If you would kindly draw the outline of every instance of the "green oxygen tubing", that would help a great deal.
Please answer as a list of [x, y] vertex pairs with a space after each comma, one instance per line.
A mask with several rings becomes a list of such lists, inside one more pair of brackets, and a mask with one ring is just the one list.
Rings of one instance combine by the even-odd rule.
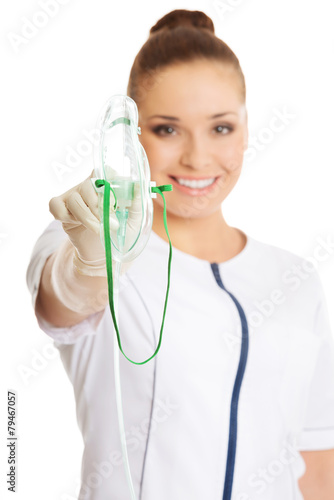
[[[172, 246], [167, 227], [166, 203], [163, 191], [172, 191], [172, 184], [157, 186], [150, 178], [149, 164], [146, 153], [137, 136], [142, 132], [138, 126], [138, 109], [134, 100], [124, 95], [114, 95], [105, 104], [98, 119], [97, 128], [99, 132], [99, 141], [94, 147], [95, 177], [91, 179], [98, 196], [98, 204], [101, 223], [100, 230], [101, 241], [105, 249], [110, 311], [115, 329], [114, 344], [114, 367], [117, 410], [124, 466], [132, 500], [136, 500], [128, 460], [123, 417], [119, 363], [119, 350], [133, 364], [142, 365], [151, 360], [160, 351], [169, 291], [172, 254]], [[129, 359], [123, 351], [118, 326], [118, 308], [119, 278], [122, 265], [131, 262], [144, 250], [151, 232], [153, 219], [153, 206], [152, 199], [158, 194], [162, 197], [164, 206], [163, 213], [164, 226], [169, 242], [167, 286], [158, 346], [154, 353], [146, 361], [137, 362]], [[110, 230], [110, 217], [116, 215], [118, 222], [118, 230]], [[110, 207], [110, 192], [112, 192], [114, 203]]]

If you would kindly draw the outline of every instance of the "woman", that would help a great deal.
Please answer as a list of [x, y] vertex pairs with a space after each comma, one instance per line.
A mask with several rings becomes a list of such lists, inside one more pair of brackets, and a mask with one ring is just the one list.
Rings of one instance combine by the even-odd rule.
[[[142, 366], [132, 365], [124, 357], [120, 358], [124, 416], [130, 466], [137, 499], [217, 499], [328, 500], [334, 496], [334, 348], [322, 285], [318, 273], [295, 254], [257, 240], [225, 222], [220, 206], [239, 179], [248, 136], [244, 78], [236, 55], [214, 33], [213, 23], [203, 12], [176, 10], [159, 19], [133, 63], [127, 93], [136, 101], [139, 112], [140, 140], [148, 155], [152, 179], [159, 185], [173, 183], [173, 191], [167, 194], [168, 226], [174, 249], [171, 286], [162, 346], [157, 357]], [[109, 309], [104, 252], [99, 236], [99, 218], [96, 193], [89, 178], [62, 195], [51, 200], [49, 208], [55, 219], [36, 242], [27, 275], [39, 326], [54, 339], [75, 392], [78, 421], [84, 440], [80, 500], [129, 499], [120, 450], [113, 376], [113, 325]], [[146, 248], [121, 277], [119, 323], [124, 353], [139, 362], [154, 352], [159, 334], [166, 283], [168, 245], [163, 223], [161, 199], [154, 199], [153, 230]], [[301, 267], [307, 272], [295, 272]]]

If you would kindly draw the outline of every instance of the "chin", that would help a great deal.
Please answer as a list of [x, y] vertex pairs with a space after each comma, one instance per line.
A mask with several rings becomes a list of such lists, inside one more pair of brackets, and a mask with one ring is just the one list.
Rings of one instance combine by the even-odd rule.
[[184, 219], [199, 219], [208, 217], [217, 212], [221, 210], [221, 205], [210, 207], [201, 205], [200, 203], [196, 204], [180, 202], [177, 207], [169, 206], [166, 199], [167, 211], [167, 217], [169, 215]]
[[[218, 198], [216, 191], [215, 199], [207, 196], [199, 197], [201, 196], [189, 198], [185, 200], [183, 196], [180, 197], [176, 191], [164, 193], [166, 203], [167, 215], [187, 219], [195, 219], [206, 218], [219, 211], [221, 211], [222, 202], [226, 197], [222, 192]], [[158, 194], [157, 197], [153, 199], [153, 203], [154, 209], [157, 209], [162, 215], [163, 209], [163, 200]]]

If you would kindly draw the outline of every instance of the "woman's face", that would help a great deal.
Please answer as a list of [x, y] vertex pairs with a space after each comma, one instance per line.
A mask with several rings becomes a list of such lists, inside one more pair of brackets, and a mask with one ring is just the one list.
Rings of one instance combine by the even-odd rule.
[[[238, 77], [230, 67], [215, 61], [196, 61], [167, 67], [156, 74], [154, 81], [137, 103], [141, 130], [140, 140], [147, 154], [151, 172], [151, 178], [158, 185], [173, 184], [173, 191], [166, 194], [167, 211], [176, 216], [188, 218], [205, 217], [220, 209], [222, 202], [235, 185], [239, 177], [248, 138], [246, 109], [241, 97], [241, 92]], [[154, 202], [162, 207], [162, 201], [158, 195]]]

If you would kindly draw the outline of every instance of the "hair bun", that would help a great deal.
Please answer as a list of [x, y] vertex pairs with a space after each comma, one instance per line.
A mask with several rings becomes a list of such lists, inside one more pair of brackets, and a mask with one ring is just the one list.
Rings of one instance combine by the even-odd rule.
[[192, 11], [180, 9], [170, 12], [161, 18], [150, 30], [150, 35], [158, 31], [163, 29], [167, 29], [171, 30], [179, 26], [199, 28], [202, 29], [207, 29], [213, 33], [214, 33], [214, 25], [212, 20], [204, 13], [200, 11]]

